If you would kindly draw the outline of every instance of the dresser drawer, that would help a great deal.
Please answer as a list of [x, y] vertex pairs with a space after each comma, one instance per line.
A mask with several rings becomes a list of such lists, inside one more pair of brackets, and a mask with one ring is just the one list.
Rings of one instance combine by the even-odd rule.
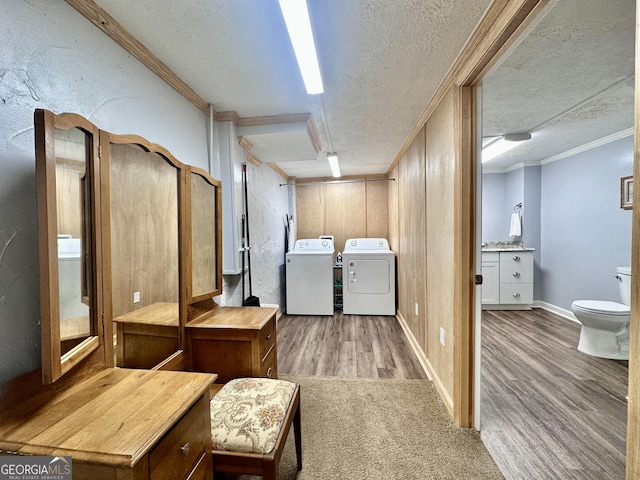
[[[208, 446], [211, 442], [210, 434], [211, 430], [208, 395], [203, 395], [196, 403], [182, 418], [163, 438], [149, 455], [149, 465], [150, 475], [154, 480], [175, 479], [185, 479], [191, 474], [197, 472], [196, 465], [206, 451]], [[206, 454], [204, 460], [208, 461]]]
[[213, 475], [213, 471], [211, 463], [210, 458], [207, 454], [203, 453], [198, 461], [197, 465], [189, 475], [186, 480], [211, 480]]
[[269, 351], [274, 344], [276, 339], [275, 330], [274, 320], [272, 319], [264, 325], [264, 327], [258, 332], [261, 358], [265, 356]]
[[500, 289], [500, 304], [533, 304], [533, 283], [525, 283], [517, 284], [501, 284]]
[[277, 364], [276, 349], [274, 346], [263, 360], [260, 371], [260, 377], [273, 378], [277, 378]]

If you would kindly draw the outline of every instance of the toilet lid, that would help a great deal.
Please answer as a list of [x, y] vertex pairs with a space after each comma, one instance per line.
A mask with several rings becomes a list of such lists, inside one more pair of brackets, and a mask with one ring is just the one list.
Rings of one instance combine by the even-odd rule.
[[605, 315], [620, 316], [628, 316], [630, 312], [629, 306], [620, 303], [608, 301], [584, 300], [581, 300], [573, 302], [572, 307], [574, 309], [587, 312], [597, 313]]

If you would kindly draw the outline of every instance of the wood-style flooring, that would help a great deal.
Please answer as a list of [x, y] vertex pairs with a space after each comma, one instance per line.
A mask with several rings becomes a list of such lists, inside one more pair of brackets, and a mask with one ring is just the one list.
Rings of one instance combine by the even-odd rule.
[[[482, 312], [482, 386], [481, 437], [507, 480], [553, 480], [557, 479], [612, 480], [624, 479], [628, 363], [591, 357], [577, 351], [579, 325], [540, 309], [530, 311]], [[398, 322], [394, 317], [374, 316], [350, 316], [339, 313], [334, 316], [284, 316], [278, 320], [278, 366], [280, 374], [386, 378], [426, 378]]]
[[482, 384], [481, 437], [492, 456], [507, 479], [552, 479], [617, 480], [625, 478], [625, 439], [626, 435], [628, 362], [596, 358], [580, 353], [577, 349], [580, 325], [543, 310], [535, 309], [531, 311], [484, 311], [482, 315]]
[[396, 318], [388, 316], [360, 316], [337, 313], [333, 316], [282, 316], [278, 321], [277, 333], [278, 349], [278, 371], [282, 374], [317, 376], [330, 376], [376, 378], [427, 379], [425, 374], [414, 354]]

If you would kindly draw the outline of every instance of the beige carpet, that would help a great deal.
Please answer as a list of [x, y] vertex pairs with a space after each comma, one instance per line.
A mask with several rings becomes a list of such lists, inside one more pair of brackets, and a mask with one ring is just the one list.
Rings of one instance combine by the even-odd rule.
[[[351, 480], [378, 479], [382, 480], [437, 479], [502, 479], [503, 477], [476, 433], [456, 428], [431, 382], [419, 380], [390, 380], [280, 375], [280, 378], [301, 384], [301, 397], [303, 468], [298, 474], [298, 480]], [[280, 480], [292, 480], [296, 477], [295, 454], [292, 428], [280, 465]], [[222, 475], [215, 478], [247, 480], [260, 477]]]

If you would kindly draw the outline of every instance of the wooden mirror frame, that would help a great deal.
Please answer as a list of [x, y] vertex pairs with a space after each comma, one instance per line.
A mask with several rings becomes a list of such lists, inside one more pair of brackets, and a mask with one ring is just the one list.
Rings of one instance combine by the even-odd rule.
[[[65, 113], [56, 115], [49, 111], [38, 109], [34, 115], [36, 158], [38, 245], [40, 279], [42, 379], [45, 386], [54, 382], [100, 347], [104, 348], [104, 366], [113, 366], [113, 346], [111, 342], [104, 342], [104, 335], [108, 329], [103, 323], [103, 293], [96, 279], [101, 278], [102, 266], [100, 218], [101, 207], [100, 188], [100, 165], [98, 151], [98, 128], [80, 115]], [[55, 135], [56, 129], [66, 130], [79, 127], [87, 136], [87, 173], [89, 181], [89, 193], [85, 212], [90, 241], [90, 253], [85, 260], [90, 262], [91, 279], [89, 296], [92, 300], [89, 313], [90, 335], [83, 341], [62, 355], [58, 253], [58, 234]]]
[[[178, 320], [177, 324], [168, 329], [176, 332], [177, 340], [177, 349], [169, 354], [157, 364], [143, 368], [166, 369], [180, 369], [183, 364], [184, 356], [184, 332], [186, 321], [186, 311], [187, 307], [184, 297], [185, 285], [184, 272], [184, 248], [185, 186], [187, 175], [187, 166], [178, 160], [167, 150], [161, 146], [150, 142], [144, 138], [136, 135], [118, 135], [100, 130], [100, 140], [102, 159], [101, 165], [103, 210], [102, 217], [102, 224], [103, 254], [105, 259], [103, 284], [104, 292], [104, 304], [105, 318], [113, 319], [113, 278], [111, 232], [111, 194], [110, 187], [111, 145], [132, 145], [138, 147], [147, 152], [157, 154], [177, 171], [176, 181], [177, 195], [177, 269], [178, 283], [177, 288]], [[148, 352], [143, 352], [134, 362], [144, 364], [149, 362]], [[149, 329], [153, 330], [155, 326], [151, 325]]]
[[[186, 266], [185, 275], [187, 287], [187, 304], [191, 305], [208, 300], [222, 293], [222, 201], [221, 182], [215, 179], [206, 171], [196, 167], [188, 166], [186, 181], [186, 205], [184, 212], [186, 219], [186, 237], [183, 242], [186, 255]], [[193, 213], [193, 206], [199, 199], [194, 198], [193, 185], [193, 178], [199, 178], [203, 180], [203, 185], [210, 187], [214, 202], [213, 211], [206, 210], [207, 217], [204, 222], [194, 222]], [[207, 264], [214, 263], [214, 275], [212, 288], [196, 291], [194, 276], [197, 272], [195, 265], [199, 265], [203, 262]], [[199, 238], [196, 223], [206, 224], [206, 233], [212, 233], [213, 241], [213, 252], [209, 251], [204, 254], [204, 258], [196, 258], [199, 254], [196, 250], [194, 243]]]
[[[112, 267], [111, 235], [110, 144], [133, 144], [148, 152], [156, 153], [177, 169], [178, 261], [178, 324], [174, 329], [178, 342], [178, 349], [152, 368], [179, 370], [187, 369], [187, 353], [185, 349], [185, 326], [188, 318], [216, 307], [212, 297], [222, 294], [222, 205], [221, 182], [214, 179], [204, 170], [181, 163], [166, 149], [135, 135], [115, 135], [99, 129], [81, 115], [66, 113], [57, 115], [50, 111], [38, 109], [34, 115], [36, 154], [38, 245], [40, 276], [42, 373], [43, 385], [51, 384], [82, 362], [84, 368], [95, 370], [114, 366]], [[60, 327], [60, 295], [58, 257], [58, 234], [55, 139], [56, 129], [66, 130], [77, 128], [87, 135], [87, 160], [88, 198], [84, 198], [90, 251], [89, 262], [90, 280], [85, 283], [91, 287], [88, 294], [92, 299], [90, 310], [90, 336], [62, 355]], [[214, 190], [215, 206], [214, 253], [210, 247], [205, 255], [208, 262], [215, 256], [215, 277], [212, 290], [193, 295], [192, 263], [194, 256], [192, 241], [194, 237], [194, 225], [191, 180], [195, 174]], [[210, 222], [211, 218], [208, 211], [201, 221]]]

